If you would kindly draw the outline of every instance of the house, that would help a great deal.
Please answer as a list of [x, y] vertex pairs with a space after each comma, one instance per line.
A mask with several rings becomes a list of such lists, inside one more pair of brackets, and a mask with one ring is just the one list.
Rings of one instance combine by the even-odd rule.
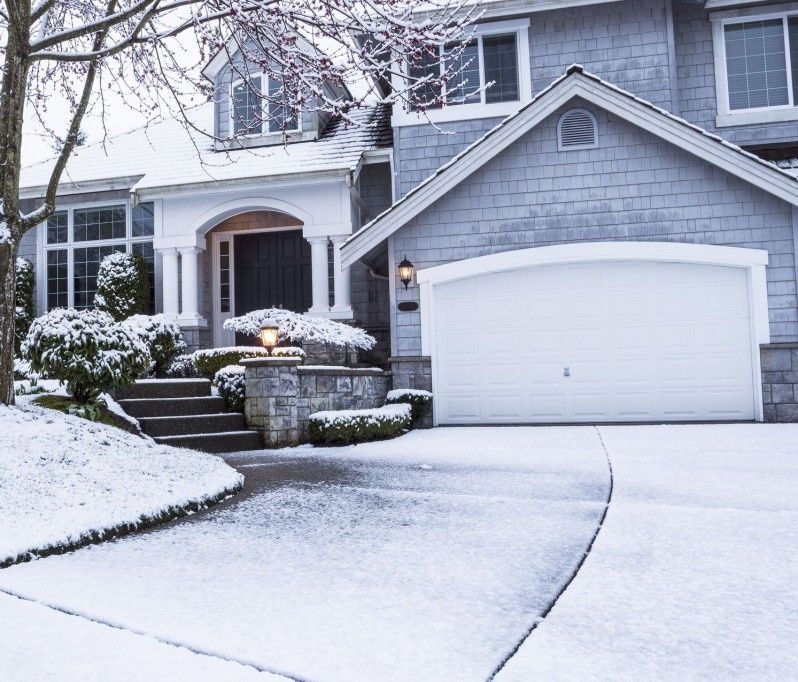
[[[219, 321], [252, 305], [280, 303], [388, 329], [394, 386], [433, 389], [437, 424], [743, 420], [798, 421], [798, 2], [717, 0], [496, 0], [485, 3], [474, 41], [459, 56], [468, 83], [493, 84], [476, 94], [459, 83], [441, 95], [449, 105], [422, 113], [398, 106], [361, 112], [369, 125], [350, 129], [335, 121], [309, 120], [287, 146], [257, 146], [264, 158], [232, 149], [236, 164], [208, 169], [218, 145], [198, 160], [191, 146], [139, 162], [142, 142], [103, 167], [83, 152], [69, 169], [75, 184], [62, 192], [66, 225], [83, 231], [83, 207], [126, 201], [130, 248], [137, 248], [136, 228], [147, 210], [155, 257], [156, 305], [197, 333], [197, 343], [229, 343]], [[40, 277], [40, 306], [61, 302], [85, 304], [83, 243], [50, 247], [41, 228], [36, 249]], [[220, 96], [213, 114], [221, 138], [230, 122]], [[208, 73], [222, 92], [230, 92], [222, 63]], [[296, 294], [262, 298], [286, 279]], [[436, 72], [440, 60], [432, 59], [407, 77]], [[30, 196], [36, 196], [35, 168], [25, 174]], [[280, 257], [279, 233], [295, 240]], [[412, 264], [413, 277], [399, 276], [399, 264]], [[269, 144], [266, 131], [250, 145]], [[309, 263], [309, 277], [294, 259]]]

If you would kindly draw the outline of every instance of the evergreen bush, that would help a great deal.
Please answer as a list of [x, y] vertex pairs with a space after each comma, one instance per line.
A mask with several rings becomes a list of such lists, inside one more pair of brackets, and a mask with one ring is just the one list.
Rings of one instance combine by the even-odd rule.
[[35, 275], [33, 265], [28, 259], [18, 257], [16, 261], [15, 278], [15, 328], [14, 353], [19, 354], [21, 346], [35, 317], [35, 306], [34, 302], [35, 286]]
[[308, 426], [308, 436], [311, 443], [319, 445], [343, 445], [394, 437], [410, 426], [411, 420], [411, 407], [407, 402], [373, 409], [328, 411], [314, 413], [310, 415]]
[[179, 325], [159, 314], [154, 316], [144, 315], [135, 315], [126, 319], [123, 324], [145, 341], [148, 347], [153, 364], [154, 374], [159, 377], [166, 376], [168, 371], [176, 357], [185, 351], [186, 347]]
[[100, 264], [97, 277], [97, 290], [94, 301], [96, 308], [111, 315], [115, 321], [124, 320], [132, 316], [145, 313], [149, 309], [150, 287], [146, 263], [140, 255], [117, 252], [105, 257]]
[[216, 374], [213, 382], [216, 386], [221, 397], [223, 397], [227, 408], [232, 411], [244, 412], [245, 390], [245, 367], [238, 365], [230, 365], [219, 370]]

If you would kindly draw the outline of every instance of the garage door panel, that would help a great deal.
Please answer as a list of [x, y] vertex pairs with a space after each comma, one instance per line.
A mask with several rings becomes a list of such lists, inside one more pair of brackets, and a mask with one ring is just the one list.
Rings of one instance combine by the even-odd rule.
[[755, 408], [747, 272], [741, 268], [669, 263], [626, 262], [573, 264], [527, 268], [473, 277], [434, 286], [436, 412], [440, 423], [513, 423], [567, 421], [633, 421], [721, 419], [753, 419]]

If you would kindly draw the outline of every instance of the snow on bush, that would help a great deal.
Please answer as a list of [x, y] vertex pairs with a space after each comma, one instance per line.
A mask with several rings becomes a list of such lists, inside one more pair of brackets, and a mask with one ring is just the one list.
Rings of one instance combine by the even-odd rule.
[[244, 408], [245, 394], [245, 368], [240, 365], [229, 365], [221, 369], [215, 374], [213, 382], [216, 386], [228, 409], [234, 411], [243, 412]]
[[250, 312], [242, 316], [232, 318], [224, 322], [225, 329], [249, 336], [257, 336], [263, 326], [272, 325], [278, 327], [280, 338], [296, 343], [317, 342], [340, 346], [370, 350], [377, 343], [374, 338], [361, 329], [320, 317], [306, 315], [278, 308], [270, 308]]
[[197, 376], [193, 354], [182, 354], [175, 357], [170, 364], [165, 373], [167, 377], [174, 378], [192, 378]]
[[410, 404], [412, 411], [412, 420], [414, 424], [425, 416], [431, 406], [433, 398], [433, 394], [427, 390], [409, 389], [397, 389], [389, 391], [386, 398], [386, 404]]
[[97, 310], [56, 309], [34, 320], [22, 348], [22, 354], [34, 371], [65, 382], [69, 393], [78, 401], [85, 404], [98, 400], [101, 393], [131, 384], [146, 370], [150, 362], [150, 356], [146, 343], [137, 335], [124, 326], [116, 323], [108, 313]]
[[15, 268], [15, 328], [14, 351], [17, 355], [35, 316], [34, 294], [35, 290], [35, 277], [33, 265], [29, 260], [21, 257], [16, 259]]
[[[220, 369], [227, 366], [240, 364], [241, 359], [269, 356], [265, 348], [255, 346], [239, 346], [235, 347], [225, 347], [197, 350], [192, 355], [194, 366], [197, 374], [212, 379]], [[296, 357], [304, 359], [305, 355], [303, 349], [292, 347], [275, 348], [273, 352], [275, 356]]]
[[97, 290], [94, 301], [95, 307], [109, 314], [117, 321], [145, 312], [149, 306], [150, 286], [146, 265], [141, 255], [118, 252], [106, 256], [100, 264], [97, 277]]
[[0, 519], [13, 519], [13, 523], [0, 523], [0, 566], [107, 538], [203, 507], [238, 490], [244, 478], [217, 457], [189, 450], [159, 445], [118, 428], [84, 420], [31, 404], [23, 397], [18, 407], [0, 407], [0, 491]]
[[143, 339], [147, 345], [154, 365], [154, 372], [156, 376], [164, 376], [175, 358], [186, 350], [180, 326], [159, 314], [154, 316], [142, 315], [135, 315], [125, 320], [122, 324]]
[[411, 405], [406, 403], [401, 403], [372, 409], [354, 410], [324, 411], [311, 414], [309, 418], [308, 433], [310, 442], [322, 445], [341, 445], [361, 442], [384, 438], [394, 437], [411, 425]]
[[14, 358], [13, 371], [15, 380], [18, 381], [30, 380], [32, 378], [38, 378], [38, 375], [32, 370], [29, 362], [20, 358]]

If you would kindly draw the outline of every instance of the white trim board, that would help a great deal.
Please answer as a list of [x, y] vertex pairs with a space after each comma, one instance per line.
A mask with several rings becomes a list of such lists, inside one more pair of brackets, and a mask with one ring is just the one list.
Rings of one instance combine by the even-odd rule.
[[350, 237], [342, 249], [342, 263], [345, 268], [379, 247], [387, 238], [533, 128], [574, 98], [579, 98], [645, 130], [666, 141], [793, 205], [798, 205], [798, 180], [788, 173], [746, 151], [719, 138], [583, 70], [581, 66], [575, 65], [517, 113], [507, 118], [417, 186], [390, 208]]

